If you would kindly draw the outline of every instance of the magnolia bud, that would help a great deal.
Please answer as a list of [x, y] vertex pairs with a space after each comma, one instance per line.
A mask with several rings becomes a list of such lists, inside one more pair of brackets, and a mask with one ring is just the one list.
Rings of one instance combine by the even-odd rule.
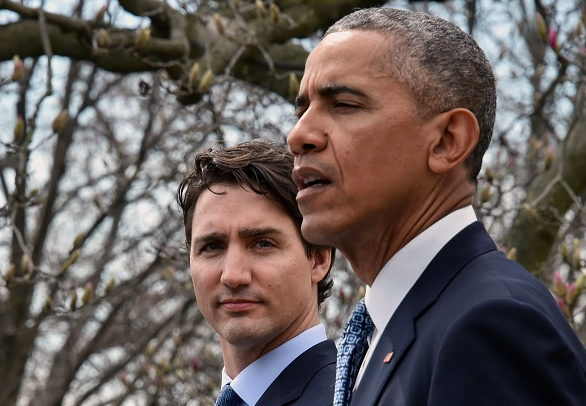
[[565, 297], [566, 291], [566, 285], [563, 281], [559, 272], [560, 271], [555, 271], [554, 274], [553, 289], [552, 289], [555, 295], [559, 297]]
[[485, 171], [486, 177], [488, 183], [492, 183], [494, 179], [494, 176], [492, 171], [488, 166]]
[[111, 45], [111, 40], [109, 34], [107, 30], [103, 28], [99, 28], [98, 34], [97, 45], [101, 48], [109, 48]]
[[43, 309], [46, 312], [50, 312], [52, 309], [53, 308], [52, 303], [52, 299], [49, 297], [47, 297], [44, 304]]
[[210, 88], [213, 77], [213, 72], [210, 68], [203, 74], [200, 84], [199, 82], [198, 91], [201, 93], [205, 93]]
[[260, 19], [267, 17], [267, 10], [262, 0], [256, 0], [256, 4], [255, 2], [257, 15]]
[[11, 78], [11, 80], [16, 82], [17, 81], [23, 76], [24, 70], [24, 63], [22, 59], [17, 55], [16, 54], [13, 58], [13, 72]]
[[65, 109], [59, 112], [53, 121], [52, 126], [52, 128], [53, 132], [57, 133], [61, 131], [66, 125], [68, 121], [68, 111], [69, 110]]
[[82, 296], [82, 301], [83, 305], [87, 305], [91, 299], [91, 298], [93, 294], [93, 286], [92, 282], [88, 282], [85, 287], [84, 292]]
[[108, 295], [114, 290], [115, 286], [115, 281], [114, 277], [111, 277], [107, 285], [105, 290], [105, 294]]
[[26, 253], [22, 255], [21, 260], [21, 270], [23, 274], [24, 275], [28, 275], [32, 270], [31, 262], [29, 257]]
[[69, 307], [71, 311], [74, 311], [76, 309], [77, 299], [78, 295], [76, 290], [73, 290], [71, 295]]
[[213, 17], [214, 18], [214, 22], [217, 30], [220, 35], [223, 35], [225, 31], [224, 28], [220, 15], [217, 13], [215, 13]]
[[277, 23], [280, 19], [280, 10], [278, 6], [274, 3], [271, 3], [270, 6], [270, 18], [272, 22]]
[[545, 21], [543, 17], [540, 13], [536, 13], [535, 18], [535, 22], [537, 31], [541, 40], [546, 43], [547, 37], [547, 26]]
[[145, 46], [150, 38], [150, 33], [151, 35], [150, 29], [146, 28], [140, 28], [135, 35], [134, 44], [135, 49], [139, 50], [145, 47]]
[[552, 27], [551, 26], [548, 32], [548, 43], [553, 50], [557, 52], [558, 51], [559, 51], [557, 40], [557, 34], [554, 28]]
[[489, 201], [491, 198], [492, 197], [491, 186], [489, 183], [486, 183], [483, 188], [481, 192], [481, 196], [480, 197], [481, 203], [485, 203]]
[[299, 90], [299, 81], [296, 74], [292, 72], [291, 72], [289, 76], [289, 94], [291, 98], [295, 98], [298, 94]]
[[152, 341], [150, 342], [149, 342], [146, 348], [146, 354], [149, 356], [155, 355], [154, 354], [156, 350], [156, 345]]
[[99, 22], [103, 21], [105, 14], [107, 10], [108, 5], [106, 4], [104, 4], [98, 11], [96, 14], [95, 20]]
[[200, 68], [199, 62], [195, 62], [192, 66], [189, 73], [188, 80], [188, 86], [192, 89], [196, 87], [198, 80], [198, 76]]
[[78, 258], [79, 254], [79, 249], [75, 249], [71, 254], [68, 259], [65, 260], [62, 266], [60, 274], [62, 276], [66, 274], [70, 266], [76, 262]]
[[11, 263], [6, 272], [4, 276], [4, 278], [6, 285], [10, 285], [14, 277], [16, 269], [16, 265], [13, 263]]
[[73, 244], [73, 248], [74, 250], [79, 248], [82, 244], [85, 238], [85, 233], [81, 232], [83, 233], [78, 233], [75, 238]]
[[511, 260], [516, 261], [517, 257], [517, 251], [516, 247], [512, 247], [507, 253], [506, 256]]
[[549, 146], [546, 152], [545, 159], [545, 170], [546, 170], [550, 169], [553, 161], [553, 152], [554, 150], [552, 146]]
[[25, 126], [23, 118], [20, 116], [18, 116], [17, 120], [14, 127], [14, 142], [16, 143], [21, 139], [24, 134]]

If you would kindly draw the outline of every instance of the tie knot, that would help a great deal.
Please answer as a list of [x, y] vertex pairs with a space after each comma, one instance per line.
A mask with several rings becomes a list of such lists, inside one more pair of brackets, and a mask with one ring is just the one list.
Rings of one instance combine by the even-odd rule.
[[215, 406], [236, 406], [241, 399], [231, 386], [228, 384], [223, 387], [215, 404]]

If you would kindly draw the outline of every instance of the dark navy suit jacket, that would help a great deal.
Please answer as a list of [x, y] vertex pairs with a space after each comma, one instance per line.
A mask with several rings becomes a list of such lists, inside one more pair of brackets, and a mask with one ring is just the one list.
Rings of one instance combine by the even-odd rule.
[[256, 406], [277, 406], [281, 405], [312, 406], [332, 406], [333, 400], [337, 348], [332, 340], [326, 340], [310, 348], [294, 360], [273, 382], [258, 401]]
[[481, 223], [476, 222], [461, 231], [435, 257], [395, 312], [381, 337], [362, 378], [352, 397], [352, 406], [393, 406], [586, 406], [586, 350], [562, 314], [549, 291], [525, 269], [498, 250]]

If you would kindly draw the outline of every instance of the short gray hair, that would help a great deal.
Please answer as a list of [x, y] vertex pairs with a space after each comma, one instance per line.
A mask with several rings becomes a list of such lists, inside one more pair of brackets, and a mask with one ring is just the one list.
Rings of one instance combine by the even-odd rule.
[[482, 165], [482, 159], [491, 141], [496, 111], [496, 84], [489, 60], [471, 35], [467, 34], [454, 24], [438, 17], [423, 13], [384, 7], [358, 10], [342, 18], [327, 30], [324, 37], [332, 33], [357, 30], [378, 32], [391, 40], [384, 67], [392, 79], [409, 88], [414, 95], [418, 110], [424, 120], [434, 114], [457, 108], [466, 108], [474, 114], [479, 124], [480, 133], [478, 144], [466, 162], [470, 171], [469, 178], [475, 185]]

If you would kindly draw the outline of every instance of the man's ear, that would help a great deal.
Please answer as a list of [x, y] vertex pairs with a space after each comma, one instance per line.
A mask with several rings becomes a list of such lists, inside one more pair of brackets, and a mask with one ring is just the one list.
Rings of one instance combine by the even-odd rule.
[[456, 108], [440, 114], [434, 120], [434, 124], [438, 135], [431, 146], [428, 161], [429, 168], [435, 173], [445, 173], [464, 162], [470, 155], [478, 143], [479, 137], [479, 127], [476, 118], [472, 112], [463, 108]]
[[331, 248], [318, 248], [313, 250], [312, 256], [313, 260], [312, 276], [311, 278], [312, 282], [317, 283], [321, 281], [325, 276], [330, 268], [331, 258]]

